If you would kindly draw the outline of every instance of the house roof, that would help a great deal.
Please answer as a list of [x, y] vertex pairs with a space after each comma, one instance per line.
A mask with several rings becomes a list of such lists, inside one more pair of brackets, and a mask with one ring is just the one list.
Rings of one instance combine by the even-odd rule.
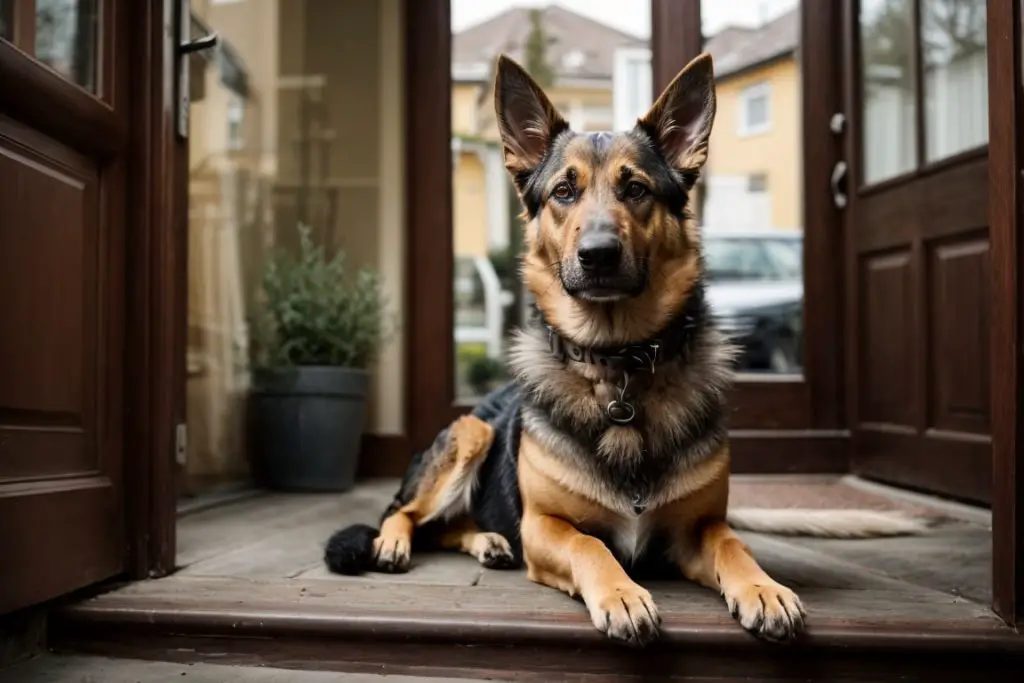
[[714, 58], [716, 78], [722, 79], [746, 70], [757, 65], [795, 52], [799, 43], [799, 11], [794, 9], [785, 13], [757, 28], [749, 28], [737, 26], [728, 26], [706, 40], [705, 49]]
[[612, 75], [615, 48], [647, 46], [646, 40], [581, 15], [555, 4], [542, 7], [517, 7], [509, 9], [483, 22], [467, 28], [453, 35], [452, 56], [453, 77], [457, 80], [485, 80], [489, 77], [491, 62], [501, 51], [520, 62], [524, 59], [523, 47], [531, 29], [530, 12], [533, 8], [542, 12], [543, 25], [551, 39], [548, 59], [559, 78], [610, 79]]

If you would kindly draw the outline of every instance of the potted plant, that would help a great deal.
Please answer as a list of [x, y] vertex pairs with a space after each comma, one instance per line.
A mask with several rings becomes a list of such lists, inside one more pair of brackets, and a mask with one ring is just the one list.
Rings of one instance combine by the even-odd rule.
[[270, 488], [293, 490], [345, 491], [354, 485], [364, 427], [369, 379], [368, 366], [375, 361], [390, 332], [386, 312], [386, 303], [378, 274], [366, 268], [350, 273], [342, 251], [329, 260], [321, 246], [314, 245], [309, 228], [301, 225], [298, 257], [280, 251], [268, 261], [263, 271], [258, 304], [250, 325], [252, 374], [248, 411], [249, 453], [255, 481]]

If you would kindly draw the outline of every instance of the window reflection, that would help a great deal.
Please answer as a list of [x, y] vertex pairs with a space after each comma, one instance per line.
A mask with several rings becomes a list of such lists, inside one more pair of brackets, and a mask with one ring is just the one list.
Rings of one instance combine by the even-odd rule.
[[35, 58], [42, 62], [69, 80], [91, 91], [96, 91], [96, 76], [98, 36], [98, 0], [36, 0]]
[[[199, 494], [248, 479], [255, 450], [243, 416], [253, 385], [251, 370], [263, 359], [255, 323], [268, 298], [261, 284], [269, 257], [281, 251], [297, 256], [300, 226], [308, 227], [315, 247], [322, 247], [329, 258], [343, 251], [348, 274], [365, 267], [382, 272], [394, 311], [400, 306], [401, 266], [395, 248], [404, 229], [400, 188], [404, 167], [393, 155], [393, 142], [403, 128], [400, 79], [401, 3], [396, 0], [307, 0], [303, 1], [223, 0], [192, 3], [192, 38], [217, 32], [222, 40], [217, 48], [191, 56], [188, 192], [188, 238], [187, 441], [185, 493]], [[380, 363], [369, 368], [381, 377], [374, 399], [368, 403], [366, 429], [381, 434], [401, 431], [400, 397], [401, 347], [387, 343]]]
[[921, 23], [926, 142], [926, 160], [935, 161], [986, 144], [988, 140], [988, 102], [986, 0], [923, 0], [921, 6]]
[[874, 183], [911, 171], [916, 167], [916, 137], [915, 92], [917, 87], [913, 71], [914, 52], [913, 9], [911, 0], [862, 0], [859, 16], [862, 90], [862, 112], [864, 183]]
[[14, 0], [0, 0], [0, 39], [13, 41], [14, 5]]

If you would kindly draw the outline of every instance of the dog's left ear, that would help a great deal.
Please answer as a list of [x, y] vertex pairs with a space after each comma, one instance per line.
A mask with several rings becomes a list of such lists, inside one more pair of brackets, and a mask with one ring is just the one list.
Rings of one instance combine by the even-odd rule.
[[506, 167], [521, 189], [524, 181], [542, 161], [555, 137], [568, 128], [568, 124], [558, 113], [540, 87], [521, 66], [505, 55], [501, 55], [498, 59], [495, 87], [495, 107]]
[[637, 126], [647, 133], [674, 167], [686, 173], [697, 173], [707, 160], [709, 139], [716, 111], [713, 62], [709, 54], [703, 53], [686, 65], [667, 87], [647, 113], [638, 120]]

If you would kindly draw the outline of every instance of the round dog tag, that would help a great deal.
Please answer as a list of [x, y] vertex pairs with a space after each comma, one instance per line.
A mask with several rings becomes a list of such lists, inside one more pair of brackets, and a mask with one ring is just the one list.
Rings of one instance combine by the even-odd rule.
[[608, 405], [606, 410], [610, 420], [617, 424], [628, 424], [635, 418], [635, 409], [631, 404], [617, 400], [612, 400]]

